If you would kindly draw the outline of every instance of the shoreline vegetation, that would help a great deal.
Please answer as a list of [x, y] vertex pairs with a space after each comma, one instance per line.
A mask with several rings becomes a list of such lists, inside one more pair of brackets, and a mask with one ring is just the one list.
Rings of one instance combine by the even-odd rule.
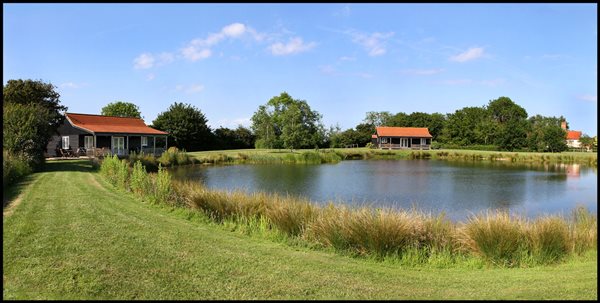
[[364, 148], [334, 148], [336, 149], [291, 150], [255, 149], [190, 152], [186, 154], [194, 158], [194, 163], [207, 164], [267, 164], [276, 163], [299, 164], [312, 164], [335, 163], [346, 160], [409, 159], [432, 159], [454, 161], [482, 161], [508, 163], [538, 163], [542, 164], [549, 163], [579, 164], [593, 166], [597, 166], [597, 153], [570, 152], [554, 153], [520, 152], [481, 151], [473, 150], [384, 150]]
[[574, 209], [571, 217], [545, 216], [533, 220], [500, 212], [490, 212], [476, 215], [463, 222], [452, 222], [442, 215], [437, 216], [414, 210], [409, 211], [388, 209], [354, 208], [332, 204], [322, 207], [311, 203], [304, 198], [263, 193], [248, 194], [241, 191], [228, 192], [208, 189], [197, 183], [172, 181], [169, 173], [159, 165], [158, 173], [148, 173], [140, 161], [135, 162], [132, 169], [127, 161], [114, 156], [105, 158], [100, 165], [100, 172], [109, 182], [121, 190], [132, 192], [139, 198], [146, 201], [199, 211], [215, 222], [259, 233], [284, 241], [356, 256], [363, 256], [381, 260], [390, 258], [407, 265], [430, 264], [454, 264], [466, 262], [482, 262], [489, 265], [505, 267], [523, 267], [552, 264], [562, 261], [571, 256], [584, 254], [591, 250], [597, 250], [597, 218], [586, 209], [581, 207]]

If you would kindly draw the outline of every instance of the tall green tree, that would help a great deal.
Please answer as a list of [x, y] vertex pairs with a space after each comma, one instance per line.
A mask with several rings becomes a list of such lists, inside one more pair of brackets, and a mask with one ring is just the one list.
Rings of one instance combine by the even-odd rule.
[[44, 161], [44, 155], [48, 143], [64, 119], [64, 113], [68, 108], [60, 104], [60, 96], [53, 85], [42, 81], [26, 80], [18, 80], [9, 80], [3, 90], [3, 148], [11, 153], [24, 155], [28, 160], [33, 168], [39, 168]]
[[207, 125], [207, 120], [202, 112], [192, 105], [176, 102], [169, 107], [167, 111], [160, 113], [152, 123], [152, 127], [169, 133], [169, 146], [173, 146], [190, 151], [207, 150], [214, 144], [214, 138], [210, 128]]
[[5, 103], [3, 107], [3, 150], [10, 152], [11, 154], [20, 155], [25, 159], [32, 168], [38, 169], [44, 161], [44, 154], [51, 134], [49, 131], [49, 122], [52, 118], [51, 112], [46, 108], [38, 104]]
[[370, 124], [376, 126], [374, 127], [383, 126], [389, 126], [390, 123], [393, 116], [392, 116], [390, 112], [386, 111], [377, 112], [375, 111], [371, 111], [366, 113], [366, 118], [362, 121], [366, 124]]
[[240, 125], [235, 129], [231, 129], [223, 127], [219, 127], [214, 131], [215, 137], [215, 149], [246, 149], [254, 147], [254, 136], [250, 130]]
[[29, 79], [25, 80], [20, 79], [16, 80], [8, 80], [3, 89], [3, 105], [11, 103], [22, 104], [37, 104], [47, 109], [50, 116], [48, 122], [49, 126], [48, 131], [50, 134], [54, 133], [64, 120], [64, 114], [67, 110], [66, 106], [60, 104], [60, 94], [56, 91], [56, 87], [50, 83], [46, 83], [41, 80], [33, 80]]
[[528, 118], [529, 126], [529, 130], [527, 136], [527, 145], [530, 150], [542, 152], [546, 151], [555, 152], [559, 152], [567, 150], [566, 140], [565, 142], [566, 135], [566, 131], [561, 128], [561, 122], [565, 119], [562, 117], [545, 117], [540, 115], [536, 115]]
[[579, 141], [580, 141], [582, 146], [586, 148], [591, 149], [594, 147], [594, 138], [586, 134], [582, 134]]
[[483, 131], [484, 125], [489, 118], [488, 112], [482, 107], [465, 107], [448, 115], [445, 127], [442, 132], [445, 139], [450, 143], [461, 145], [486, 144], [488, 133]]
[[498, 99], [492, 100], [488, 104], [487, 109], [491, 115], [492, 121], [496, 124], [495, 143], [500, 149], [513, 150], [526, 146], [526, 140], [528, 128], [527, 118], [528, 116], [526, 110], [507, 97], [499, 97]]
[[261, 105], [251, 118], [252, 122], [252, 129], [256, 136], [256, 148], [285, 148], [289, 149], [310, 148], [323, 146], [325, 142], [325, 133], [324, 128], [321, 122], [321, 115], [316, 111], [312, 110], [305, 100], [295, 100], [288, 93], [284, 92], [277, 96], [271, 98], [266, 105]]
[[128, 117], [137, 118], [142, 119], [141, 113], [138, 106], [132, 103], [120, 101], [115, 101], [103, 107], [101, 111], [101, 115], [107, 116]]

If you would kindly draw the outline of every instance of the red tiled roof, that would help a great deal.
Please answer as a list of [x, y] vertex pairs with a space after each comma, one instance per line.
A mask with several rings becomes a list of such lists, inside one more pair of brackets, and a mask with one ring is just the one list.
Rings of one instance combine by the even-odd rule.
[[91, 132], [100, 133], [125, 133], [140, 134], [163, 135], [167, 135], [168, 133], [148, 127], [143, 120], [136, 118], [120, 117], [96, 115], [86, 114], [66, 113], [66, 116], [73, 126], [78, 127]]
[[582, 134], [582, 132], [580, 131], [567, 131], [567, 140], [579, 140]]
[[427, 128], [403, 127], [382, 127], [384, 126], [376, 128], [377, 135], [380, 137], [384, 136], [387, 137], [413, 137], [430, 138], [432, 137]]
[[374, 134], [373, 133], [372, 138], [377, 138], [377, 136], [378, 135]]

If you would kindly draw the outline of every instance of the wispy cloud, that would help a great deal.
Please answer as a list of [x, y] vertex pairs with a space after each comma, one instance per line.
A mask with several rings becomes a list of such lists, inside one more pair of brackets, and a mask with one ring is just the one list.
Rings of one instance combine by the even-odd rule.
[[[179, 59], [182, 59], [193, 62], [206, 59], [212, 57], [215, 53], [214, 48], [224, 41], [231, 40], [239, 40], [252, 41], [260, 43], [265, 42], [271, 42], [270, 50], [273, 55], [286, 55], [300, 53], [311, 49], [316, 46], [316, 42], [304, 43], [301, 37], [291, 37], [287, 43], [277, 42], [277, 39], [281, 38], [282, 34], [274, 34], [262, 33], [247, 25], [242, 23], [237, 22], [222, 27], [220, 31], [207, 34], [205, 37], [192, 39], [174, 52], [165, 52], [157, 54], [148, 52], [143, 53], [134, 58], [133, 63], [135, 69], [148, 69], [167, 64]], [[224, 53], [216, 51], [218, 55]]]
[[449, 79], [447, 80], [442, 80], [440, 83], [448, 85], [462, 85], [469, 84], [473, 83], [473, 80], [469, 79]]
[[334, 11], [333, 16], [338, 17], [349, 17], [351, 14], [351, 8], [347, 5], [346, 5], [340, 9]]
[[280, 42], [275, 43], [270, 46], [269, 45], [269, 49], [273, 55], [279, 56], [284, 55], [289, 55], [299, 53], [310, 50], [316, 46], [316, 42], [304, 43], [302, 38], [298, 37], [293, 37], [295, 38], [290, 38], [287, 44], [284, 44]]
[[497, 78], [497, 79], [488, 80], [484, 80], [462, 79], [450, 79], [444, 80], [437, 82], [446, 85], [482, 85], [494, 87], [497, 86], [504, 84], [506, 82], [505, 80], [501, 78]]
[[480, 47], [472, 47], [474, 48], [470, 48], [466, 51], [454, 56], [452, 56], [448, 59], [451, 61], [460, 62], [465, 62], [473, 60], [480, 58], [484, 56], [484, 48]]
[[443, 72], [445, 70], [440, 68], [438, 69], [409, 69], [401, 70], [400, 72], [404, 74], [422, 76], [426, 76], [438, 74]]
[[60, 87], [63, 88], [79, 88], [79, 85], [76, 84], [72, 82], [68, 82], [60, 84]]
[[204, 90], [204, 86], [200, 84], [183, 85], [181, 84], [175, 87], [175, 90], [178, 91], [184, 92], [188, 94], [192, 94], [200, 92]]
[[154, 79], [155, 78], [155, 74], [153, 73], [149, 73], [148, 75], [147, 73], [146, 80], [149, 81], [150, 81]]
[[373, 74], [365, 72], [353, 72], [347, 73], [339, 72], [334, 66], [330, 65], [323, 65], [318, 67], [321, 73], [332, 76], [352, 76], [364, 78], [367, 79], [372, 78], [375, 76]]
[[352, 31], [348, 32], [348, 33], [352, 36], [352, 41], [362, 46], [367, 50], [369, 56], [379, 56], [383, 55], [387, 52], [386, 48], [386, 44], [387, 40], [393, 36], [395, 32], [382, 33], [376, 32], [368, 34]]
[[78, 83], [70, 82], [66, 82], [59, 85], [60, 88], [73, 89], [77, 89], [83, 87], [87, 85], [87, 83]]
[[137, 69], [147, 69], [153, 67], [154, 63], [155, 60], [153, 55], [149, 53], [142, 53], [142, 54], [135, 58], [134, 61], [134, 68]]
[[343, 56], [338, 59], [341, 61], [356, 61], [356, 58], [354, 57], [347, 56]]
[[578, 99], [583, 101], [592, 102], [597, 102], [597, 95], [585, 94], [577, 96]]
[[[251, 123], [251, 119], [247, 117], [246, 118], [228, 119], [223, 119], [219, 120], [216, 124], [223, 127], [230, 128], [234, 129], [241, 125], [242, 126], [246, 127], [250, 127]], [[210, 125], [213, 126], [214, 128], [214, 125]]]
[[148, 53], [143, 53], [134, 59], [134, 69], [147, 69], [151, 68], [155, 66], [159, 66], [167, 64], [172, 62], [176, 59], [173, 54], [165, 52], [155, 55]]
[[504, 84], [506, 82], [505, 79], [499, 78], [497, 79], [487, 80], [483, 80], [479, 82], [480, 84], [494, 87], [497, 86]]

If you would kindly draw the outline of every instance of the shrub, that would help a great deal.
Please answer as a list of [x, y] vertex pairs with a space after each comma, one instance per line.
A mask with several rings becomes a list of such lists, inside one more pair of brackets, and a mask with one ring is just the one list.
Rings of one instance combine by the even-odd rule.
[[142, 165], [141, 161], [137, 160], [134, 164], [133, 169], [131, 174], [130, 185], [131, 190], [139, 196], [143, 196], [152, 189], [151, 186], [152, 182], [149, 175], [146, 171], [146, 168]]
[[156, 203], [162, 203], [168, 201], [172, 192], [172, 188], [171, 186], [172, 182], [170, 174], [163, 168], [161, 164], [159, 164], [158, 172], [153, 179], [153, 184], [154, 190], [153, 201]]
[[3, 150], [3, 188], [5, 188], [9, 185], [14, 183], [20, 179], [24, 176], [29, 174], [33, 171], [27, 160], [23, 155], [19, 154], [14, 154], [8, 151]]

